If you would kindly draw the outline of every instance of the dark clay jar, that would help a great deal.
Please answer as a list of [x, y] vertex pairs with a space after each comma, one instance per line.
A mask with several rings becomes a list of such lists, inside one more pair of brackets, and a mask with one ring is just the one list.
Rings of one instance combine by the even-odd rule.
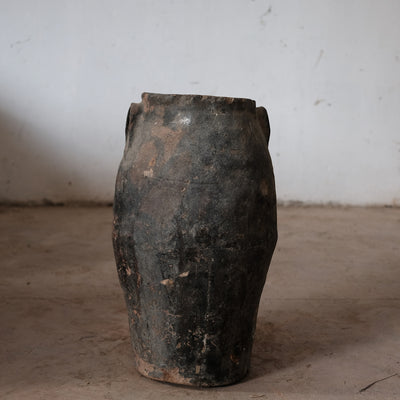
[[248, 99], [193, 95], [171, 95], [143, 93], [141, 103], [131, 105], [126, 122], [126, 145], [118, 173], [115, 192], [113, 240], [116, 263], [128, 310], [130, 330], [136, 367], [140, 373], [152, 379], [186, 385], [207, 386], [227, 385], [243, 378], [248, 372], [260, 298], [277, 238], [275, 185], [268, 145], [270, 129], [266, 110]]

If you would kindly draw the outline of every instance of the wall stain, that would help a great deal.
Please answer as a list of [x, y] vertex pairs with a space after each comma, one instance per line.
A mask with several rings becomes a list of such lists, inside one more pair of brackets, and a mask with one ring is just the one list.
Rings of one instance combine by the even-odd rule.
[[324, 50], [322, 49], [321, 49], [314, 65], [314, 68], [316, 68], [320, 62], [324, 54]]
[[260, 17], [260, 24], [263, 26], [267, 25], [266, 24], [265, 20], [264, 18], [272, 12], [272, 6], [270, 6]]
[[314, 106], [317, 106], [322, 103], [326, 103], [327, 106], [330, 107], [332, 106], [332, 104], [328, 102], [327, 103], [325, 99], [316, 99], [314, 103]]
[[26, 38], [21, 40], [18, 40], [10, 44], [10, 48], [14, 48], [13, 47], [22, 45], [30, 41], [31, 39], [30, 35], [29, 37]]

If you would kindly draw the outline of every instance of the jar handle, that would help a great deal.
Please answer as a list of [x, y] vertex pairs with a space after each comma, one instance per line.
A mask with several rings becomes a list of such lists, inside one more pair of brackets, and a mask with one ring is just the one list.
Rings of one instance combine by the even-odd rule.
[[268, 146], [270, 135], [270, 126], [269, 121], [268, 114], [265, 108], [261, 106], [256, 108], [256, 116], [262, 131], [264, 135]]
[[[128, 138], [128, 134], [133, 130], [135, 122], [142, 109], [142, 103], [131, 103], [130, 107], [127, 114], [125, 130], [125, 135], [126, 141]], [[132, 135], [133, 134], [129, 135], [132, 136]]]

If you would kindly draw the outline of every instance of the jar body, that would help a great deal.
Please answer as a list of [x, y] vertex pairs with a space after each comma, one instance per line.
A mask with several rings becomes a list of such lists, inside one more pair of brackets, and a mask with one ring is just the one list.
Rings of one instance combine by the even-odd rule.
[[131, 105], [127, 120], [125, 149], [118, 173], [115, 192], [113, 241], [118, 273], [128, 309], [130, 330], [136, 365], [140, 373], [154, 379], [180, 384], [202, 386], [216, 386], [230, 384], [243, 378], [248, 371], [259, 301], [277, 239], [275, 186], [272, 166], [268, 150], [269, 126], [265, 109], [255, 107], [253, 100], [205, 96], [145, 94], [141, 103]]

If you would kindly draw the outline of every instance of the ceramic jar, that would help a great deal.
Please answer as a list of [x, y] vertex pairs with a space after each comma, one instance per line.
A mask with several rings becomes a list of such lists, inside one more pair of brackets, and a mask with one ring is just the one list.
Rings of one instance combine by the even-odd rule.
[[113, 242], [118, 273], [128, 309], [130, 329], [136, 367], [141, 374], [153, 379], [186, 385], [213, 386], [230, 384], [243, 378], [248, 371], [259, 302], [277, 238], [276, 199], [273, 170], [268, 149], [270, 129], [266, 110], [249, 99], [193, 95], [171, 95], [143, 93], [141, 103], [131, 105], [126, 122], [126, 145], [118, 173], [115, 192]]

